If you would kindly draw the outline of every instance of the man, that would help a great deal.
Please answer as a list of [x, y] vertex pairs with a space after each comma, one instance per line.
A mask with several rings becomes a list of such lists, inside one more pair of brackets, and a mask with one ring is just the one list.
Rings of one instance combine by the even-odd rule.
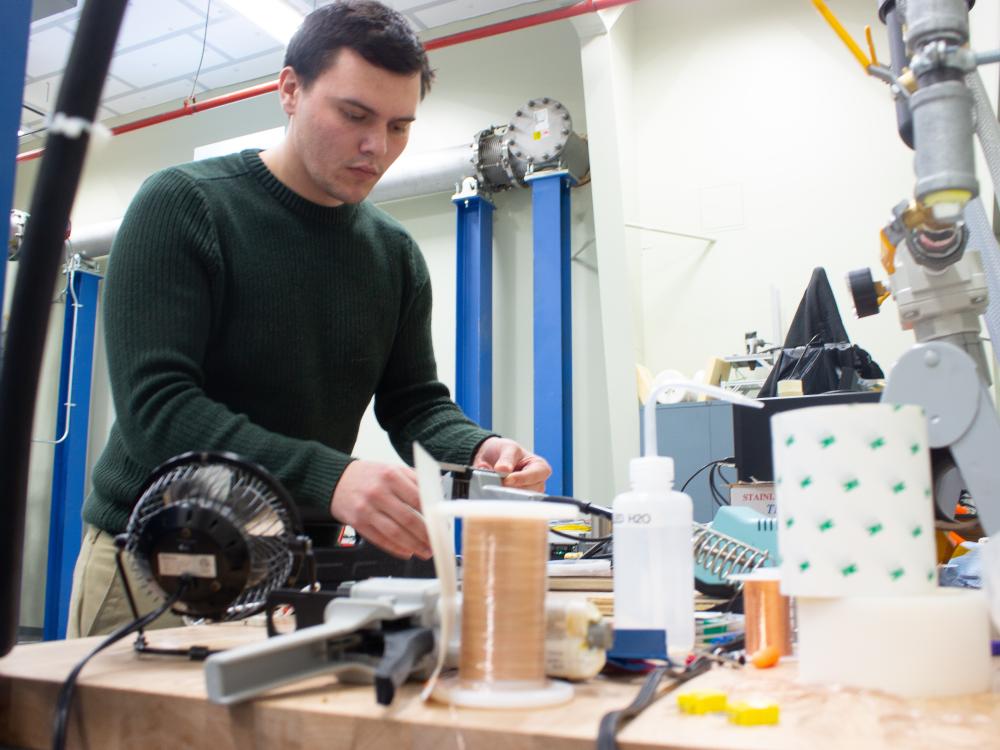
[[[509, 486], [541, 489], [551, 470], [544, 460], [468, 421], [437, 379], [430, 332], [431, 292], [426, 263], [407, 232], [364, 199], [406, 145], [410, 125], [433, 76], [421, 45], [401, 15], [372, 0], [344, 0], [312, 12], [290, 42], [279, 81], [279, 96], [290, 121], [282, 144], [266, 152], [251, 151], [171, 168], [150, 177], [133, 200], [115, 240], [107, 276], [105, 318], [109, 371], [118, 419], [93, 473], [94, 490], [82, 511], [88, 527], [75, 574], [70, 616], [70, 636], [103, 633], [132, 618], [114, 568], [113, 535], [122, 531], [147, 474], [163, 460], [187, 450], [229, 450], [264, 465], [283, 482], [300, 504], [323, 508], [396, 557], [430, 557], [424, 526], [413, 518], [420, 502], [413, 469], [351, 458], [364, 409], [374, 394], [376, 415], [400, 455], [409, 462], [417, 440], [439, 459], [509, 472]], [[148, 597], [139, 608], [152, 609]]]

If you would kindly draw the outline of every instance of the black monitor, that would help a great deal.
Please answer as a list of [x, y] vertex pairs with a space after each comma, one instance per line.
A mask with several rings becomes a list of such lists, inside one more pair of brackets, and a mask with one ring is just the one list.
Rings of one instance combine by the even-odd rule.
[[875, 392], [845, 392], [793, 397], [764, 398], [765, 407], [761, 409], [733, 405], [733, 431], [734, 453], [739, 482], [770, 482], [774, 480], [771, 441], [771, 417], [779, 412], [815, 406], [865, 402], [878, 402], [882, 394]]

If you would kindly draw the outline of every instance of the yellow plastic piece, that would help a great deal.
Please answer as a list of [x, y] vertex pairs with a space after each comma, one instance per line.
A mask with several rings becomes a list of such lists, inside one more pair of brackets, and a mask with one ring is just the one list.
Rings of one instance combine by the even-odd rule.
[[774, 725], [779, 723], [779, 706], [775, 703], [761, 703], [737, 702], [728, 706], [729, 721], [734, 724], [745, 726]]
[[884, 230], [880, 230], [881, 245], [882, 245], [881, 259], [883, 267], [890, 276], [895, 273], [894, 259], [896, 248], [889, 240]]
[[693, 691], [678, 695], [677, 700], [680, 711], [687, 714], [698, 715], [726, 711], [728, 699], [726, 693], [717, 691]]
[[971, 192], [964, 190], [943, 190], [923, 196], [922, 203], [926, 206], [931, 206], [940, 203], [958, 203], [963, 205], [973, 198]]
[[866, 72], [871, 63], [860, 47], [853, 39], [840, 22], [828, 7], [823, 0], [813, 0], [813, 4], [865, 70]]
[[876, 54], [873, 41], [871, 29], [871, 25], [865, 25], [865, 34], [872, 65], [878, 65], [879, 63]]

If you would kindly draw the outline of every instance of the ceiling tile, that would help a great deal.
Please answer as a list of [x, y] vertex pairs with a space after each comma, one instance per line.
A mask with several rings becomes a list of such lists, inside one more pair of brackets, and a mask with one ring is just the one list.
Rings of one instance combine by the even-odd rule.
[[[190, 28], [204, 25], [204, 12], [196, 13], [186, 5], [174, 0], [157, 0], [153, 2], [146, 0], [130, 0], [116, 46], [117, 49], [125, 49], [160, 38], [168, 34], [177, 32]], [[204, 8], [205, 0], [198, 3]]]
[[[228, 19], [210, 24], [207, 37], [208, 43], [218, 50], [222, 50], [228, 57], [238, 59], [276, 50], [283, 51], [282, 45], [255, 25], [240, 16], [233, 16]], [[191, 32], [192, 37], [197, 34], [199, 45], [201, 41], [201, 30], [197, 32]]]
[[173, 101], [177, 107], [182, 106], [184, 99], [190, 95], [192, 85], [190, 80], [179, 80], [106, 101], [106, 105], [119, 113], [124, 114]]
[[[26, 85], [23, 94], [23, 101], [47, 112], [51, 111], [55, 105], [59, 87], [63, 76], [59, 74], [34, 81]], [[106, 80], [102, 95], [102, 100], [107, 98], [121, 95], [131, 90], [129, 86], [109, 76]]]
[[424, 9], [414, 11], [412, 15], [431, 28], [470, 18], [484, 15], [516, 6], [527, 4], [531, 0], [452, 0]]
[[73, 35], [58, 25], [30, 35], [27, 59], [26, 74], [29, 78], [38, 78], [59, 72], [64, 68], [73, 39]]
[[[118, 78], [138, 88], [143, 88], [186, 75], [193, 76], [198, 66], [202, 50], [201, 43], [186, 35], [182, 35], [149, 45], [145, 45], [123, 54], [116, 55], [112, 61], [111, 72]], [[202, 69], [216, 67], [226, 59], [210, 48], [206, 48]]]
[[221, 66], [216, 69], [202, 73], [199, 77], [199, 82], [204, 84], [211, 90], [268, 76], [272, 76], [276, 78], [282, 67], [284, 55], [283, 50], [276, 50], [269, 53]]

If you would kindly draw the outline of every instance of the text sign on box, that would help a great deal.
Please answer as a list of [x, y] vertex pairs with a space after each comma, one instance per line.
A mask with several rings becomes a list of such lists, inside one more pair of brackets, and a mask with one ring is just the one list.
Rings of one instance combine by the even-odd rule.
[[730, 498], [732, 506], [747, 506], [767, 516], [776, 516], [776, 498], [773, 483], [737, 483], [730, 486]]

